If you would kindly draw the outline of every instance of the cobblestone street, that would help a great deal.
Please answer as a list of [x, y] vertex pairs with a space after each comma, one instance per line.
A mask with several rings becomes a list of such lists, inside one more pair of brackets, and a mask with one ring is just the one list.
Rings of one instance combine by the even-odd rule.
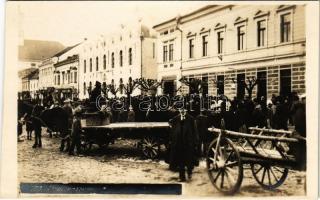
[[[168, 166], [162, 159], [156, 161], [141, 159], [140, 152], [133, 146], [136, 141], [130, 140], [116, 140], [114, 144], [109, 146], [109, 148], [103, 152], [99, 152], [95, 147], [88, 156], [69, 156], [65, 153], [61, 153], [58, 148], [60, 142], [58, 138], [49, 138], [48, 134], [43, 129], [43, 147], [40, 149], [32, 149], [33, 141], [26, 140], [26, 132], [21, 137], [22, 141], [18, 143], [18, 175], [20, 183], [118, 183], [178, 183], [178, 173], [169, 171]], [[290, 171], [286, 181], [276, 191], [269, 191], [262, 189], [254, 179], [250, 170], [245, 170], [244, 177], [240, 191], [235, 195], [242, 196], [272, 196], [277, 195], [282, 196], [293, 195], [297, 196], [305, 194], [304, 188], [305, 172]], [[195, 168], [193, 178], [191, 182], [184, 183], [182, 191], [183, 195], [210, 196], [222, 196], [212, 185], [208, 177], [205, 166], [205, 161], [201, 160], [199, 167]], [[27, 194], [21, 194], [22, 197]]]

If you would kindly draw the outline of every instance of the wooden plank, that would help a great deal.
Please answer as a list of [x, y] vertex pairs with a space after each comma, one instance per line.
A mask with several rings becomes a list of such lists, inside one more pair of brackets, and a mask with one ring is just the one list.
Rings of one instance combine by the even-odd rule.
[[[272, 136], [256, 135], [249, 134], [236, 132], [227, 130], [224, 131], [226, 135], [238, 138], [244, 138], [255, 139], [259, 139], [267, 141], [271, 141], [288, 142], [298, 142], [299, 140], [295, 138], [279, 137]], [[213, 128], [208, 128], [209, 131], [214, 133], [218, 133], [218, 135], [221, 131], [221, 129]]]
[[148, 129], [157, 128], [169, 128], [169, 123], [167, 122], [121, 122], [117, 123], [112, 123], [107, 125], [95, 126], [84, 126], [81, 128], [88, 129], [135, 129], [144, 128]]
[[268, 158], [273, 158], [282, 159], [282, 157], [280, 153], [276, 150], [265, 149], [261, 148], [255, 148], [256, 151], [255, 152], [252, 148], [248, 147], [243, 148], [239, 147], [236, 148], [238, 149], [240, 153], [249, 153], [253, 155], [257, 155], [257, 153], [258, 151], [260, 155], [265, 157]]
[[249, 130], [259, 131], [263, 131], [263, 133], [278, 134], [283, 134], [292, 135], [293, 132], [292, 131], [280, 130], [271, 129], [261, 128], [253, 127], [249, 127]]

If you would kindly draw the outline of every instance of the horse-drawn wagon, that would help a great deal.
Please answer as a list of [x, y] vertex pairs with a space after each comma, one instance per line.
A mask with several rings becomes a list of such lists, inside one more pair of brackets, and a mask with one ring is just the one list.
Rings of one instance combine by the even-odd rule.
[[[216, 139], [212, 141], [208, 149], [206, 161], [207, 169], [210, 180], [214, 187], [221, 192], [228, 195], [236, 193], [240, 188], [243, 178], [243, 170], [246, 168], [250, 169], [255, 180], [265, 189], [272, 190], [282, 185], [288, 175], [289, 169], [298, 170], [305, 170], [305, 157], [306, 153], [305, 148], [305, 139], [301, 137], [294, 137], [291, 131], [278, 130], [254, 128], [249, 128], [250, 133], [242, 133], [214, 128], [209, 128], [209, 131], [216, 135]], [[298, 147], [298, 151], [293, 151], [291, 150]]]
[[166, 122], [116, 122], [118, 123], [102, 124], [97, 124], [93, 125], [84, 123], [82, 125], [83, 132], [81, 140], [82, 147], [84, 151], [90, 150], [92, 145], [95, 144], [99, 145], [99, 147], [106, 147], [113, 141], [117, 138], [136, 139], [140, 139], [137, 146], [141, 151], [144, 157], [153, 159], [157, 157], [160, 153], [161, 145], [167, 145], [169, 134], [169, 124]]

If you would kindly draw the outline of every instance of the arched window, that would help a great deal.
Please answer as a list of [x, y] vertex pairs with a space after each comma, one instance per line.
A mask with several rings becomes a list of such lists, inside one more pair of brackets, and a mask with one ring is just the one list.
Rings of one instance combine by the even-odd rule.
[[97, 56], [96, 58], [96, 71], [100, 70], [99, 69], [99, 60]]
[[114, 68], [114, 52], [112, 52], [111, 59], [112, 68]]
[[90, 72], [92, 72], [92, 58], [90, 58]]
[[120, 94], [123, 94], [123, 84], [122, 86], [123, 82], [123, 80], [124, 79], [120, 78], [120, 85], [119, 83], [120, 89]]
[[84, 60], [84, 73], [86, 73], [86, 60]]
[[106, 93], [106, 89], [107, 87], [106, 82], [103, 82], [102, 87], [103, 92]]
[[85, 96], [86, 94], [86, 83], [84, 81], [83, 86], [83, 92]]
[[128, 56], [129, 65], [132, 65], [132, 48], [129, 48], [129, 58]]
[[122, 50], [120, 50], [119, 55], [119, 64], [121, 68], [123, 65], [123, 55]]
[[104, 55], [103, 58], [103, 69], [106, 69], [106, 55]]
[[92, 82], [90, 80], [89, 85], [89, 94], [91, 92], [92, 88]]

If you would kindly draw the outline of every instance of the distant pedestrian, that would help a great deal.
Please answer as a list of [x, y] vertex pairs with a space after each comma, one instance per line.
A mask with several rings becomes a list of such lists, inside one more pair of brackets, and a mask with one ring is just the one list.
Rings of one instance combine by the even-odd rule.
[[135, 122], [135, 113], [133, 109], [132, 105], [130, 105], [129, 108], [127, 120], [127, 122]]

